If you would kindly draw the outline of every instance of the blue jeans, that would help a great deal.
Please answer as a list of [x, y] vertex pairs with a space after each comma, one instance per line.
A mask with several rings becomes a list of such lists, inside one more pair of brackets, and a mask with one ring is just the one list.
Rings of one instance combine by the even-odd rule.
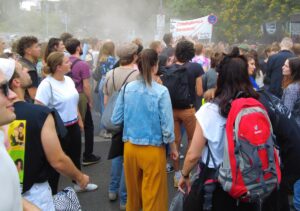
[[[98, 92], [100, 101], [100, 112], [101, 116], [102, 116], [104, 109], [104, 97], [103, 88], [105, 81], [105, 76], [103, 76], [100, 81], [99, 86]], [[101, 120], [100, 122], [100, 130], [104, 129], [104, 127], [101, 123]]]
[[294, 184], [294, 198], [293, 196], [294, 208], [298, 211], [300, 211], [300, 180], [297, 180]]
[[127, 200], [127, 192], [126, 188], [124, 172], [123, 167], [123, 156], [119, 156], [112, 159], [111, 177], [111, 181], [109, 185], [109, 192], [114, 193], [119, 193], [120, 200], [120, 204], [125, 205]]

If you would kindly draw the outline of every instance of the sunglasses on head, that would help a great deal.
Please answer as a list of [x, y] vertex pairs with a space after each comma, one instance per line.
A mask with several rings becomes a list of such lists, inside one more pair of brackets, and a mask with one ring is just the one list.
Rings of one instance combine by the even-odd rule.
[[4, 93], [4, 96], [8, 97], [9, 93], [9, 87], [8, 82], [3, 82], [5, 83], [0, 84], [0, 90], [1, 88], [3, 95]]

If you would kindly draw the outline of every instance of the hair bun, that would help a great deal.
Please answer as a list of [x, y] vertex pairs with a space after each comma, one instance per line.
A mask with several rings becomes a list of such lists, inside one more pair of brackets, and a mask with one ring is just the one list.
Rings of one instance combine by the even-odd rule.
[[51, 73], [50, 68], [48, 65], [44, 65], [42, 68], [42, 72], [47, 75]]

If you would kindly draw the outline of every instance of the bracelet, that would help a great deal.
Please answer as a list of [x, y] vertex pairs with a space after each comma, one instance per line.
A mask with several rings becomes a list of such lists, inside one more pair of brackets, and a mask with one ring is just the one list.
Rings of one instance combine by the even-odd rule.
[[189, 179], [189, 173], [188, 175], [184, 175], [182, 170], [180, 171], [183, 178], [185, 179]]

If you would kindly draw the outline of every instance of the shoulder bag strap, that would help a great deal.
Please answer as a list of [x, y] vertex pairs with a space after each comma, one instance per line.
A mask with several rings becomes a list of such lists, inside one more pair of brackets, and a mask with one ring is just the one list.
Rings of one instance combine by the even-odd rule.
[[[53, 106], [54, 99], [53, 92], [51, 83], [52, 82], [48, 81], [50, 87], [51, 97], [50, 104], [51, 102], [51, 109], [54, 105]], [[50, 107], [50, 106], [49, 105], [49, 107]]]
[[114, 73], [115, 69], [113, 69], [112, 76], [113, 87], [114, 91], [116, 91], [114, 77]]
[[133, 70], [133, 71], [129, 73], [123, 82], [121, 87], [123, 87], [123, 86], [127, 81], [127, 80], [130, 76], [131, 74], [132, 76], [132, 72], [133, 73], [138, 70]]

